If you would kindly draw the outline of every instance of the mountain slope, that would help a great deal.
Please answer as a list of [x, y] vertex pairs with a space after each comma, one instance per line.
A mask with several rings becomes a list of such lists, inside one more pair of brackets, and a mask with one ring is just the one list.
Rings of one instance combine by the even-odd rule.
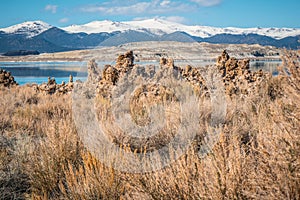
[[134, 42], [151, 41], [155, 41], [157, 40], [157, 36], [154, 35], [146, 32], [142, 32], [131, 30], [127, 30], [129, 31], [120, 32], [98, 44], [98, 46], [117, 46], [122, 44]]
[[147, 19], [147, 20], [120, 22], [106, 21], [96, 21], [81, 25], [75, 25], [63, 28], [55, 27], [41, 21], [26, 22], [5, 28], [0, 29], [0, 52], [3, 53], [8, 51], [29, 50], [43, 52], [52, 52], [65, 51], [79, 49], [94, 48], [98, 46], [115, 46], [130, 42], [153, 41], [167, 41], [190, 42], [199, 42], [237, 44], [253, 44], [268, 45], [282, 48], [295, 49], [300, 49], [300, 29], [290, 28], [249, 28], [245, 29], [239, 28], [222, 28], [203, 26], [190, 26], [164, 20], [160, 19]]
[[288, 37], [282, 39], [277, 42], [276, 46], [282, 48], [295, 49], [299, 49], [300, 47], [300, 35], [293, 37], [292, 36]]
[[53, 26], [41, 21], [28, 21], [30, 22], [26, 22], [19, 24], [15, 25], [5, 28], [0, 29], [0, 31], [1, 31], [8, 34], [14, 34], [23, 35], [27, 37], [33, 37], [47, 30]]
[[188, 34], [184, 32], [176, 31], [178, 32], [174, 32], [169, 34], [162, 35], [159, 39], [159, 40], [164, 41], [170, 41], [187, 42], [195, 42], [202, 41], [203, 39], [199, 37], [197, 38]]
[[17, 50], [26, 50], [39, 51], [40, 53], [45, 52], [53, 52], [64, 51], [73, 50], [68, 48], [67, 48], [56, 45], [50, 42], [43, 39], [37, 38], [27, 38], [19, 35], [11, 34], [0, 35], [0, 52], [14, 51]]
[[238, 44], [253, 44], [270, 45], [274, 44], [276, 41], [276, 39], [266, 36], [264, 36], [256, 34], [245, 34], [241, 35], [225, 34], [219, 34], [209, 38], [205, 38], [203, 41], [210, 43], [219, 43]]
[[98, 33], [92, 34], [82, 33], [69, 33], [61, 29], [54, 27], [44, 31], [44, 32], [37, 36], [36, 37], [36, 38], [43, 39], [52, 43], [56, 45], [68, 48], [75, 49], [81, 49], [88, 48], [96, 46], [105, 40], [117, 33]]
[[265, 46], [274, 46], [279, 48], [296, 49], [300, 48], [300, 35], [298, 36], [292, 36], [281, 39], [278, 40], [271, 37], [254, 34], [239, 35], [225, 34], [221, 34], [210, 37], [202, 39], [201, 42], [205, 42], [217, 44], [259, 44]]
[[192, 36], [206, 38], [221, 34], [242, 35], [254, 34], [271, 37], [275, 39], [280, 39], [291, 36], [295, 36], [300, 35], [300, 29], [290, 28], [237, 28], [231, 27], [223, 28], [204, 26], [190, 26], [155, 18], [153, 19], [142, 20], [136, 21], [114, 22], [106, 20], [104, 21], [96, 21], [81, 25], [75, 25], [66, 27], [62, 29], [67, 31], [71, 33], [75, 33], [84, 32], [89, 34], [92, 33], [105, 32], [112, 33], [110, 32], [120, 31], [122, 32], [130, 30], [141, 31], [146, 30], [156, 35], [160, 35], [169, 34], [175, 32], [185, 32]]
[[136, 30], [134, 26], [131, 26], [121, 22], [115, 22], [107, 20], [103, 20], [105, 21], [95, 21], [82, 25], [72, 25], [64, 28], [60, 28], [70, 33], [81, 33], [81, 32], [89, 34], [93, 33], [97, 33], [104, 32], [110, 33], [118, 31], [122, 31], [121, 32], [129, 30]]

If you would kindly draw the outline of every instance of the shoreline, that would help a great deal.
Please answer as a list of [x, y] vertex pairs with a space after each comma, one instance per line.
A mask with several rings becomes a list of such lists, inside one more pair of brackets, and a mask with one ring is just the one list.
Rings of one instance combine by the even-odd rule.
[[129, 43], [124, 45], [109, 47], [104, 47], [92, 49], [79, 50], [51, 53], [42, 53], [38, 55], [32, 55], [11, 57], [7, 56], [0, 56], [0, 62], [74, 62], [79, 62], [88, 61], [94, 59], [98, 61], [110, 62], [115, 60], [116, 56], [120, 55], [123, 51], [133, 50], [135, 53], [135, 61], [145, 61], [154, 60], [159, 61], [161, 57], [171, 57], [175, 60], [205, 60], [203, 61], [215, 60], [219, 53], [226, 49], [233, 57], [240, 58], [246, 58], [251, 60], [280, 60], [282, 55], [284, 54], [284, 49], [280, 49], [275, 47], [269, 46], [238, 44], [219, 44], [197, 43], [166, 42], [138, 42], [136, 43]]
[[[54, 59], [48, 58], [33, 58], [29, 56], [16, 56], [12, 57], [6, 56], [0, 56], [0, 63], [5, 62], [10, 62], [15, 63], [26, 62], [30, 63], [39, 62], [50, 62], [48, 63], [55, 62], [59, 63], [62, 62], [72, 62], [76, 63], [81, 62], [86, 62], [89, 60], [79, 59], [66, 58], [64, 59], [58, 59], [52, 58]], [[251, 61], [282, 61], [281, 56], [277, 56], [279, 57], [245, 57], [243, 58], [248, 59]], [[187, 59], [187, 60], [191, 61], [195, 61], [210, 62], [208, 61], [216, 62], [216, 59], [214, 58], [210, 58], [212, 59]], [[141, 62], [159, 62], [159, 59], [140, 59], [138, 60], [134, 61], [138, 63]], [[101, 60], [101, 62], [111, 62], [111, 60], [107, 60]], [[185, 61], [182, 59], [174, 59], [174, 61]]]

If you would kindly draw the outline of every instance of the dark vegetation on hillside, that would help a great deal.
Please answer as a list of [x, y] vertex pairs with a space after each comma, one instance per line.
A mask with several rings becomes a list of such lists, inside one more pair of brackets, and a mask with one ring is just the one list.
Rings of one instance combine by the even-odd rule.
[[9, 51], [3, 54], [5, 56], [20, 56], [33, 55], [37, 55], [41, 54], [39, 52], [35, 50], [36, 51], [32, 50], [17, 50], [13, 51]]

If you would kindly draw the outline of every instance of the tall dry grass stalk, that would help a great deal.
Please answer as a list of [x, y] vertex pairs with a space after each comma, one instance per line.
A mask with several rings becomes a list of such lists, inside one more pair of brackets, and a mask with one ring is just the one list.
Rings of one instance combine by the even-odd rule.
[[[72, 118], [71, 101], [70, 95], [44, 95], [36, 93], [32, 87], [0, 88], [0, 199], [300, 199], [300, 72], [299, 55], [287, 51], [283, 59], [283, 69], [281, 74], [276, 77], [269, 77], [260, 84], [256, 93], [246, 96], [237, 96], [227, 100], [227, 114], [221, 134], [220, 140], [206, 157], [200, 159], [195, 148], [189, 149], [187, 153], [169, 166], [159, 171], [142, 174], [134, 174], [118, 172], [111, 167], [103, 165], [84, 148], [79, 138]], [[202, 117], [209, 117], [202, 113]], [[112, 154], [110, 159], [115, 159]]]

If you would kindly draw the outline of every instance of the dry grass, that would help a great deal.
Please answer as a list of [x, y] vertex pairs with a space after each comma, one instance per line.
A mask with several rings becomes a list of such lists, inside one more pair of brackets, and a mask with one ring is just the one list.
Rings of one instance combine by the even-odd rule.
[[297, 55], [287, 52], [284, 58], [284, 67], [289, 71], [286, 75], [284, 71], [277, 77], [270, 77], [261, 84], [257, 93], [250, 96], [233, 98], [227, 102], [227, 114], [220, 140], [205, 158], [200, 159], [194, 149], [190, 149], [187, 154], [168, 167], [156, 172], [141, 174], [129, 174], [118, 172], [111, 167], [105, 166], [92, 156], [83, 146], [77, 134], [72, 117], [71, 96], [67, 95], [62, 96], [37, 94], [31, 87], [0, 88], [0, 199], [171, 199], [300, 199], [300, 67]]

